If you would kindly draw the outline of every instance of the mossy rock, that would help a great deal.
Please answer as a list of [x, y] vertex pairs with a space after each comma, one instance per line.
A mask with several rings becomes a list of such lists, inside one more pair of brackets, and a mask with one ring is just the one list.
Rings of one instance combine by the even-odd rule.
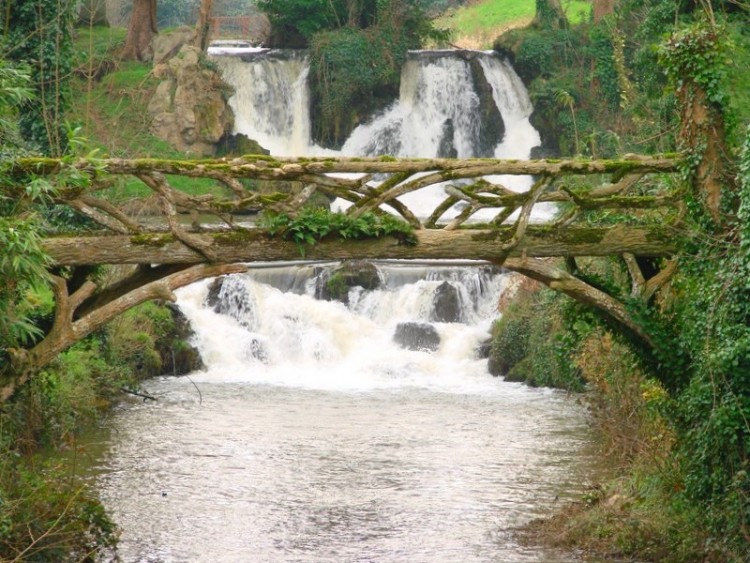
[[364, 261], [346, 261], [336, 268], [323, 273], [319, 278], [316, 288], [316, 298], [329, 301], [336, 300], [348, 304], [349, 290], [354, 287], [360, 287], [366, 290], [373, 290], [378, 288], [382, 283], [378, 269], [372, 262]]

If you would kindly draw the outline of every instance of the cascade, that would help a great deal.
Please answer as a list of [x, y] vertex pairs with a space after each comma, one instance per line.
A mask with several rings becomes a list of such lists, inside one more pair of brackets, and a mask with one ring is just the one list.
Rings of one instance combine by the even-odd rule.
[[[528, 120], [533, 109], [524, 85], [509, 63], [493, 52], [454, 50], [411, 51], [402, 70], [399, 98], [387, 109], [359, 125], [344, 144], [340, 153], [347, 156], [454, 157], [461, 158], [484, 157], [529, 159], [531, 149], [540, 144], [540, 136]], [[215, 47], [211, 52], [225, 79], [236, 90], [229, 102], [236, 116], [235, 132], [245, 134], [278, 156], [305, 156], [336, 153], [313, 143], [310, 137], [309, 92], [307, 82], [308, 69], [303, 52], [288, 50], [253, 50], [250, 54]], [[411, 209], [424, 218], [446, 197], [438, 185], [399, 198]], [[529, 177], [495, 176], [487, 179], [517, 191], [525, 191], [531, 186]], [[490, 209], [475, 215], [473, 220], [489, 220], [493, 214]], [[540, 206], [533, 217], [548, 215], [551, 206]], [[443, 215], [447, 220], [459, 212], [455, 209]], [[340, 209], [349, 204], [337, 200], [335, 208]]]
[[[527, 120], [533, 109], [524, 86], [510, 64], [492, 52], [446, 50], [431, 51], [411, 51], [402, 71], [400, 96], [390, 108], [366, 121], [355, 130], [342, 148], [342, 154], [361, 156], [389, 155], [408, 157], [452, 156], [462, 158], [485, 156], [501, 158], [528, 158], [531, 149], [540, 143], [539, 135]], [[314, 146], [310, 138], [308, 68], [304, 51], [257, 49], [247, 51], [215, 47], [209, 51], [225, 79], [236, 91], [229, 101], [236, 117], [235, 131], [256, 140], [273, 154], [281, 156], [307, 156], [326, 149]], [[494, 103], [488, 107], [488, 86]]]
[[[248, 380], [248, 366], [252, 366], [252, 381], [279, 384], [365, 388], [399, 387], [405, 385], [466, 385], [466, 374], [481, 386], [488, 384], [485, 364], [478, 351], [486, 338], [499, 296], [507, 278], [495, 267], [460, 264], [421, 264], [384, 261], [377, 263], [380, 286], [369, 291], [357, 286], [349, 288], [348, 303], [316, 299], [317, 286], [329, 278], [339, 263], [263, 265], [251, 268], [247, 273], [229, 276], [181, 290], [179, 304], [196, 330], [195, 342], [209, 370], [194, 377], [202, 381]], [[410, 327], [420, 333], [427, 331], [437, 335], [439, 342], [432, 352], [396, 342], [394, 336], [399, 326]], [[436, 290], [441, 286], [453, 294], [458, 311], [455, 322], [438, 322]]]

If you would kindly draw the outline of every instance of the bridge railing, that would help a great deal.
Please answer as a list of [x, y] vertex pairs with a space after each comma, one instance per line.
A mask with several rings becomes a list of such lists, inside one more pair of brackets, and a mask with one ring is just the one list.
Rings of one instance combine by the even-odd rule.
[[[534, 160], [528, 161], [485, 159], [285, 158], [249, 155], [240, 158], [204, 160], [122, 159], [83, 159], [72, 161], [38, 158], [19, 159], [10, 165], [13, 174], [52, 176], [58, 186], [54, 196], [56, 203], [69, 206], [91, 219], [98, 235], [141, 235], [147, 233], [168, 233], [191, 248], [205, 248], [196, 233], [219, 229], [228, 230], [246, 229], [247, 214], [284, 214], [293, 217], [316, 198], [327, 204], [334, 200], [344, 203], [342, 212], [355, 218], [369, 212], [397, 214], [419, 231], [445, 232], [476, 230], [500, 233], [500, 253], [524, 248], [523, 239], [545, 233], [571, 233], [576, 229], [607, 229], [610, 216], [617, 213], [620, 223], [644, 226], [668, 239], [663, 227], [679, 217], [680, 193], [676, 182], [668, 181], [680, 164], [675, 156], [650, 157], [632, 156], [615, 160]], [[415, 210], [404, 196], [432, 190], [433, 208]], [[504, 178], [529, 176], [530, 189], [519, 193], [505, 185]], [[541, 204], [555, 204], [555, 213], [534, 214]]]

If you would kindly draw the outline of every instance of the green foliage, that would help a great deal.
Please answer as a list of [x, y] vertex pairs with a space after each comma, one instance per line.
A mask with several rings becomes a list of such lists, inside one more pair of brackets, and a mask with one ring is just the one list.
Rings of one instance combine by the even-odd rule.
[[703, 22], [698, 22], [674, 32], [662, 49], [660, 60], [668, 76], [678, 90], [684, 87], [687, 81], [693, 82], [704, 90], [710, 102], [721, 105], [725, 97], [722, 85], [726, 70], [726, 59], [729, 46], [726, 41], [726, 29], [710, 27]]
[[585, 329], [581, 319], [575, 329], [564, 325], [564, 319], [570, 308], [576, 306], [568, 298], [546, 289], [537, 292], [520, 295], [493, 326], [490, 359], [490, 372], [503, 376], [509, 381], [521, 381], [533, 386], [543, 386], [578, 391], [583, 390], [583, 380], [569, 358], [581, 337], [574, 331]]
[[15, 67], [0, 59], [0, 155], [6, 155], [9, 150], [18, 151], [23, 145], [18, 126], [19, 113], [18, 108], [33, 99], [33, 93], [29, 72]]
[[[257, 0], [258, 8], [268, 16], [274, 26], [281, 29], [292, 29], [308, 40], [312, 38], [315, 33], [325, 30], [335, 29], [349, 23], [347, 4], [344, 0]], [[365, 14], [371, 19], [374, 15], [375, 1], [369, 0], [366, 4]]]
[[22, 136], [48, 154], [59, 155], [65, 151], [66, 138], [61, 128], [69, 102], [69, 79], [72, 68], [72, 48], [71, 33], [76, 4], [73, 0], [23, 0], [8, 3], [3, 20], [3, 41], [0, 45], [7, 59], [28, 64], [36, 93], [36, 102], [26, 104], [20, 118], [20, 127]]
[[351, 28], [343, 29], [316, 34], [311, 44], [310, 65], [314, 79], [312, 93], [318, 109], [313, 113], [316, 137], [325, 144], [339, 145], [347, 137], [362, 115], [366, 115], [373, 106], [382, 105], [397, 95], [401, 69], [409, 44], [387, 32], [366, 32]]
[[0, 216], [0, 246], [3, 250], [0, 254], [0, 312], [0, 349], [27, 343], [39, 334], [39, 330], [31, 323], [28, 317], [30, 311], [26, 295], [33, 289], [44, 284], [47, 279], [47, 270], [48, 260], [41, 248], [41, 238], [39, 234], [37, 221], [33, 218], [28, 219], [12, 217], [7, 218]]
[[32, 460], [22, 463], [14, 463], [11, 458], [0, 456], [0, 558], [4, 561], [52, 562], [67, 561], [89, 561], [98, 556], [111, 555], [117, 538], [116, 526], [107, 516], [98, 500], [88, 493], [81, 478], [63, 464]]
[[366, 213], [356, 218], [351, 217], [342, 213], [334, 213], [322, 208], [305, 208], [297, 217], [291, 218], [285, 214], [267, 214], [262, 217], [261, 225], [266, 228], [272, 236], [281, 236], [296, 243], [304, 256], [304, 249], [306, 245], [314, 245], [317, 241], [333, 236], [351, 240], [374, 238], [379, 238], [385, 236], [395, 236], [402, 244], [415, 244], [416, 240], [413, 233], [413, 228], [407, 223], [390, 215], [384, 214]]

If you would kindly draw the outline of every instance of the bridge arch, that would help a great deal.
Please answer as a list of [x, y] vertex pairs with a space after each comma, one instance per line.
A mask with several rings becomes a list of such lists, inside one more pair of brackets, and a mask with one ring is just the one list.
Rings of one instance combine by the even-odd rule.
[[[52, 329], [32, 348], [10, 350], [12, 371], [0, 385], [1, 402], [60, 352], [135, 305], [151, 299], [174, 300], [173, 290], [205, 278], [244, 270], [246, 261], [286, 261], [302, 258], [328, 260], [397, 258], [406, 259], [481, 259], [528, 276], [606, 313], [649, 346], [650, 338], [620, 300], [576, 277], [575, 258], [585, 256], [621, 256], [632, 279], [632, 296], [648, 301], [674, 272], [676, 262], [667, 260], [677, 252], [682, 213], [680, 185], [670, 179], [681, 164], [677, 156], [650, 157], [630, 155], [618, 160], [547, 160], [343, 158], [280, 158], [250, 155], [238, 158], [206, 160], [102, 159], [67, 160], [43, 158], [18, 159], [9, 165], [9, 173], [20, 182], [4, 189], [22, 198], [21, 179], [42, 175], [57, 185], [54, 203], [69, 206], [91, 220], [90, 233], [52, 233], [42, 242], [54, 268], [85, 269], [100, 264], [131, 264], [133, 272], [111, 285], [99, 288], [92, 280], [73, 281], [76, 276], [51, 275], [56, 308]], [[295, 241], [293, 225], [316, 195], [348, 202], [343, 215], [356, 225], [366, 217], [383, 217], [388, 209], [406, 223], [394, 236], [370, 236], [350, 230], [328, 231], [320, 225]], [[444, 195], [429, 214], [418, 214], [397, 197], [438, 186]], [[247, 223], [248, 214], [282, 217], [289, 225], [274, 230]], [[503, 176], [533, 176], [532, 188], [521, 194], [504, 187]], [[647, 280], [639, 266], [639, 258], [665, 258], [665, 267]], [[558, 204], [560, 212], [543, 220], [533, 218], [535, 207], [547, 203]], [[616, 227], [606, 221], [611, 213], [620, 216]], [[122, 197], [123, 185], [129, 185], [129, 197]]]

